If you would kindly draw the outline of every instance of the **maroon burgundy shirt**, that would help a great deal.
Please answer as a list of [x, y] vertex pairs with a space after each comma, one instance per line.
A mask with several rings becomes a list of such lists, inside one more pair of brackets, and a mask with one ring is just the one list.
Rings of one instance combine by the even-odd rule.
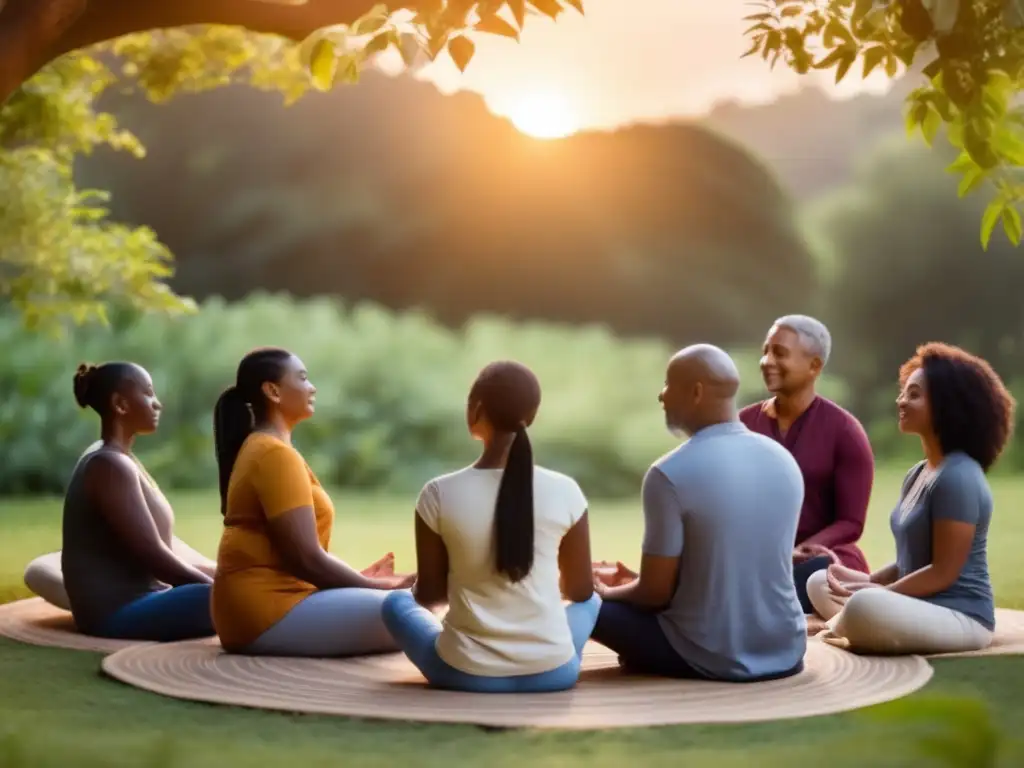
[[774, 400], [770, 399], [744, 408], [739, 415], [740, 420], [751, 430], [775, 439], [790, 451], [798, 463], [804, 479], [805, 493], [795, 544], [818, 544], [833, 550], [846, 566], [865, 572], [870, 571], [865, 557], [857, 545], [864, 528], [874, 477], [874, 457], [866, 434], [860, 423], [852, 414], [826, 398], [817, 396], [806, 411], [794, 421], [784, 437], [780, 432], [774, 411]]

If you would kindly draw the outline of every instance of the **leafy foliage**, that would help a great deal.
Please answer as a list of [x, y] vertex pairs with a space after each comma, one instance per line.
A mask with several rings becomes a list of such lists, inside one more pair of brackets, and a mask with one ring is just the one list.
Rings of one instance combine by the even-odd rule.
[[1024, 200], [1024, 185], [1019, 178], [1019, 170], [1024, 164], [1024, 113], [1013, 97], [1021, 91], [1024, 74], [1024, 11], [1017, 0], [761, 0], [758, 12], [748, 16], [751, 45], [745, 56], [759, 54], [774, 67], [780, 60], [800, 74], [818, 70], [834, 70], [837, 84], [860, 62], [863, 78], [880, 68], [891, 78], [929, 58], [921, 70], [926, 82], [906, 98], [907, 132], [920, 132], [930, 146], [943, 127], [947, 141], [961, 152], [947, 170], [960, 176], [959, 195], [963, 197], [984, 185], [994, 193], [982, 218], [981, 243], [986, 249], [996, 224], [1001, 224], [1007, 236], [1017, 246], [1022, 236], [1021, 205]]
[[104, 192], [76, 189], [72, 176], [73, 156], [104, 145], [141, 155], [142, 148], [132, 134], [119, 130], [112, 115], [94, 110], [94, 97], [112, 82], [110, 70], [90, 56], [71, 56], [57, 62], [31, 80], [0, 109], [0, 171], [0, 188], [5, 189], [5, 204], [0, 212], [0, 295], [21, 312], [29, 328], [47, 327], [68, 316], [78, 321], [104, 317], [110, 300], [126, 301], [134, 306], [173, 310], [189, 309], [189, 303], [174, 296], [161, 281], [171, 274], [169, 253], [148, 228], [131, 229], [107, 220]]
[[[431, 476], [471, 460], [476, 447], [466, 433], [464, 408], [468, 388], [479, 369], [493, 359], [509, 357], [521, 360], [536, 370], [544, 388], [542, 408], [533, 432], [538, 460], [576, 476], [589, 494], [636, 494], [645, 467], [674, 443], [665, 430], [656, 398], [670, 350], [658, 343], [622, 343], [600, 328], [576, 330], [537, 324], [516, 326], [496, 319], [476, 319], [455, 333], [417, 314], [394, 315], [369, 305], [349, 308], [327, 300], [300, 302], [284, 298], [256, 297], [229, 305], [217, 299], [204, 303], [197, 313], [176, 318], [133, 310], [112, 311], [109, 328], [91, 324], [76, 328], [57, 341], [24, 330], [14, 314], [0, 315], [0, 342], [7, 353], [0, 362], [0, 493], [59, 492], [79, 453], [99, 436], [96, 414], [79, 410], [71, 394], [71, 378], [78, 362], [129, 358], [151, 371], [165, 411], [157, 435], [139, 440], [139, 453], [159, 481], [169, 487], [211, 487], [216, 479], [212, 435], [212, 407], [219, 393], [233, 381], [238, 360], [248, 349], [265, 344], [285, 345], [303, 358], [318, 388], [316, 416], [298, 430], [295, 439], [324, 482], [358, 488], [383, 488], [412, 491]], [[742, 358], [749, 386], [757, 391], [756, 357]]]
[[[309, 69], [316, 88], [326, 90], [335, 84], [355, 82], [365, 61], [375, 55], [391, 49], [397, 50], [408, 67], [422, 57], [432, 61], [445, 50], [459, 69], [464, 72], [475, 54], [476, 46], [470, 36], [474, 31], [518, 40], [528, 15], [540, 15], [555, 20], [569, 7], [583, 14], [582, 0], [420, 0], [413, 3], [379, 4], [350, 25], [339, 25], [318, 30], [302, 43], [302, 59]], [[412, 15], [407, 11], [409, 7], [416, 9]]]
[[[97, 109], [96, 100], [110, 87], [139, 88], [154, 102], [164, 102], [177, 93], [193, 93], [240, 81], [260, 89], [280, 91], [291, 104], [312, 85], [321, 89], [358, 80], [360, 69], [370, 57], [394, 45], [409, 64], [423, 51], [432, 59], [445, 48], [462, 70], [475, 54], [471, 31], [517, 38], [528, 12], [555, 18], [565, 9], [560, 0], [515, 1], [508, 3], [516, 28], [498, 14], [507, 3], [432, 0], [418, 5], [416, 15], [406, 20], [381, 3], [353, 24], [319, 30], [300, 45], [282, 38], [253, 34], [236, 27], [206, 26], [159, 30], [131, 35], [59, 58], [29, 80], [0, 107], [0, 183], [10, 203], [0, 213], [0, 295], [16, 308], [29, 328], [58, 328], [65, 321], [106, 320], [108, 307], [119, 303], [150, 310], [190, 312], [194, 303], [173, 294], [164, 283], [172, 273], [170, 252], [149, 229], [124, 227], [109, 220], [103, 192], [76, 189], [72, 172], [75, 156], [105, 145], [141, 156], [145, 150], [135, 136], [119, 128], [114, 115]], [[566, 0], [567, 4], [583, 12], [579, 0]]]

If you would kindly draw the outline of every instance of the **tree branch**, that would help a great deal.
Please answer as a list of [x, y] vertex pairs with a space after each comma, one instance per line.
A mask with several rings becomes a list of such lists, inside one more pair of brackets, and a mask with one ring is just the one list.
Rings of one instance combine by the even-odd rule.
[[47, 53], [54, 45], [82, 15], [86, 8], [87, 0], [5, 0], [0, 0], [0, 105], [26, 80], [53, 58]]
[[[274, 34], [299, 40], [320, 27], [353, 22], [376, 5], [375, 0], [312, 0], [300, 6], [260, 0], [7, 0], [6, 5], [0, 1], [0, 103], [43, 66], [63, 54], [132, 33], [200, 24], [214, 24], [243, 27], [255, 32]], [[404, 3], [388, 3], [398, 8]]]

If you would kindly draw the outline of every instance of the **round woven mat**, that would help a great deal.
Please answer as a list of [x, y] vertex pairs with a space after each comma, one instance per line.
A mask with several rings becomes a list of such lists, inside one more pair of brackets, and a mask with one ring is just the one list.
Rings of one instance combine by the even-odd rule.
[[932, 668], [922, 657], [868, 658], [840, 651], [821, 643], [810, 643], [803, 673], [787, 679], [753, 684], [737, 684], [659, 679], [622, 675], [615, 655], [597, 644], [588, 644], [580, 682], [574, 690], [550, 694], [473, 694], [428, 689], [418, 671], [400, 654], [341, 660], [287, 659], [225, 654], [213, 639], [177, 643], [129, 647], [103, 659], [102, 668], [109, 675], [128, 684], [174, 698], [284, 711], [428, 722], [465, 723], [496, 727], [531, 727], [551, 729], [589, 729], [693, 723], [750, 722], [810, 716], [850, 710], [902, 697], [924, 686], [932, 676]]
[[1024, 611], [1005, 609], [996, 609], [996, 627], [992, 644], [984, 650], [949, 654], [938, 654], [927, 657], [936, 659], [1000, 655], [1024, 655]]
[[48, 603], [41, 598], [31, 598], [0, 605], [0, 636], [28, 644], [76, 650], [110, 653], [139, 644], [134, 641], [115, 640], [84, 635], [78, 632], [70, 613]]

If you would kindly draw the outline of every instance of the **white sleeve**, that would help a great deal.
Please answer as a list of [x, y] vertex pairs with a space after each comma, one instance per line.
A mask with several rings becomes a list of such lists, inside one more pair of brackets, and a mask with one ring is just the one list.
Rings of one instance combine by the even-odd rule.
[[440, 534], [440, 494], [436, 481], [432, 480], [425, 485], [421, 491], [416, 504], [416, 513], [433, 532]]
[[568, 478], [566, 489], [566, 505], [570, 515], [569, 528], [573, 527], [582, 517], [588, 508], [588, 502], [586, 496], [577, 482], [573, 478]]

